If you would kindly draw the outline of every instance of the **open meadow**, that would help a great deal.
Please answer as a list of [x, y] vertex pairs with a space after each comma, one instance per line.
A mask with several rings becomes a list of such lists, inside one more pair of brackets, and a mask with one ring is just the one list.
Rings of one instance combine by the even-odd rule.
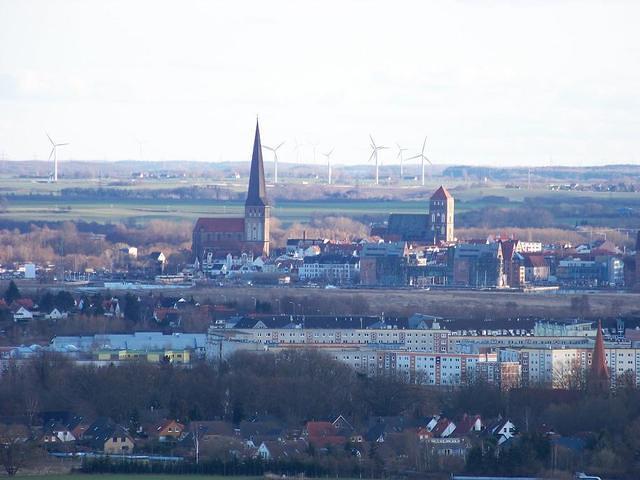
[[[82, 221], [103, 223], [125, 221], [144, 223], [156, 219], [180, 221], [192, 221], [201, 216], [214, 216], [237, 215], [243, 211], [243, 192], [246, 187], [244, 183], [214, 183], [196, 179], [182, 180], [147, 180], [136, 182], [108, 182], [97, 180], [66, 179], [53, 183], [18, 178], [2, 177], [0, 181], [0, 219], [23, 222], [34, 221]], [[530, 190], [507, 188], [497, 185], [453, 185], [449, 186], [456, 200], [456, 214], [459, 226], [480, 226], [483, 218], [476, 218], [484, 211], [515, 210], [535, 206], [555, 213], [553, 220], [558, 227], [571, 228], [583, 222], [596, 226], [626, 226], [637, 223], [636, 212], [640, 211], [640, 195], [630, 192], [603, 192], [555, 191], [539, 186]], [[418, 213], [426, 211], [428, 197], [444, 179], [430, 179], [429, 185], [423, 187], [410, 184], [382, 186], [328, 186], [317, 183], [302, 186], [298, 183], [286, 185], [269, 186], [269, 195], [272, 200], [272, 215], [285, 224], [308, 221], [317, 216], [337, 215], [370, 221], [385, 220], [389, 213]], [[178, 190], [193, 187], [204, 189], [220, 188], [235, 196], [233, 200], [184, 196]], [[292, 188], [302, 189], [302, 194], [293, 199], [289, 194]], [[305, 201], [305, 189], [309, 195]]]

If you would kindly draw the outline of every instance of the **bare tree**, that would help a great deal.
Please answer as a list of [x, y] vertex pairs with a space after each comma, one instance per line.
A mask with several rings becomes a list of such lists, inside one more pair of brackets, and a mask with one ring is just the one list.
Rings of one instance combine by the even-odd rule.
[[13, 476], [31, 460], [34, 456], [35, 451], [33, 443], [30, 440], [30, 433], [25, 425], [4, 425], [0, 426], [0, 462], [9, 476]]

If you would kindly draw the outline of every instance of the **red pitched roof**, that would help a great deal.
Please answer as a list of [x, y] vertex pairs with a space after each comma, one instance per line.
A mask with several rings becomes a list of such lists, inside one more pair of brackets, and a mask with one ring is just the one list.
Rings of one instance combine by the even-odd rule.
[[504, 259], [508, 261], [510, 261], [513, 257], [518, 241], [519, 240], [505, 240], [507, 241], [502, 241], [503, 255]]
[[431, 433], [435, 436], [441, 436], [446, 429], [448, 428], [451, 423], [451, 421], [445, 418], [439, 419], [435, 427], [433, 428]]
[[240, 217], [232, 218], [208, 218], [202, 217], [197, 220], [195, 228], [197, 230], [202, 230], [210, 232], [244, 232], [245, 226], [244, 218]]
[[343, 436], [338, 434], [336, 427], [330, 422], [308, 422], [305, 429], [307, 430], [309, 443], [317, 446], [336, 445], [341, 445], [346, 443], [347, 439]]
[[34, 303], [32, 299], [28, 298], [19, 298], [21, 299], [17, 299], [14, 301], [14, 305], [21, 306], [29, 310], [30, 310], [34, 307]]
[[465, 413], [460, 420], [456, 422], [456, 431], [455, 429], [456, 434], [467, 434], [473, 429], [476, 422], [481, 417], [478, 415], [469, 415]]
[[444, 186], [440, 186], [436, 191], [431, 197], [431, 199], [441, 199], [445, 200], [453, 198], [452, 196], [447, 190]]
[[527, 255], [526, 258], [527, 266], [534, 267], [547, 267], [548, 265], [543, 255]]

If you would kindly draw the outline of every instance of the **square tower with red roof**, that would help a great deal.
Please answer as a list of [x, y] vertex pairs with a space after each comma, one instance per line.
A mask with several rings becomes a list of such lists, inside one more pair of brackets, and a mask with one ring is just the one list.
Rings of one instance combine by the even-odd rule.
[[429, 223], [430, 235], [433, 239], [434, 244], [441, 242], [450, 242], [454, 241], [454, 199], [444, 186], [440, 186], [431, 197], [429, 211], [430, 216]]

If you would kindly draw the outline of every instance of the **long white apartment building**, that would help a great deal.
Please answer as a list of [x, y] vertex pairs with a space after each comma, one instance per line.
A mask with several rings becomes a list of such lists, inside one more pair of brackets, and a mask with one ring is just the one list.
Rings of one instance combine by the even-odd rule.
[[309, 346], [320, 345], [385, 345], [413, 351], [432, 352], [439, 352], [446, 353], [449, 347], [448, 338], [449, 332], [445, 330], [400, 330], [378, 329], [318, 329], [302, 328], [288, 329], [279, 329], [236, 330], [235, 337], [262, 344], [272, 345], [287, 344], [301, 344]]
[[582, 336], [531, 336], [491, 335], [478, 336], [464, 335], [457, 335], [451, 334], [448, 338], [448, 348], [450, 352], [465, 353], [473, 353], [477, 351], [481, 348], [593, 348], [594, 342], [593, 338]]
[[333, 358], [354, 368], [358, 372], [371, 376], [385, 374], [398, 375], [412, 382], [428, 385], [439, 386], [460, 386], [472, 380], [477, 375], [476, 365], [481, 362], [496, 362], [498, 356], [494, 353], [466, 355], [462, 354], [415, 352], [392, 350], [371, 350], [367, 348], [359, 349], [337, 349], [326, 352], [331, 354]]
[[[522, 386], [533, 386], [537, 385], [554, 388], [571, 388], [584, 379], [591, 366], [592, 348], [524, 348], [520, 349], [507, 349], [499, 350], [498, 355], [499, 361], [518, 362], [521, 366]], [[640, 348], [623, 347], [605, 347], [605, 355], [612, 387], [616, 387], [625, 378], [640, 387]]]

